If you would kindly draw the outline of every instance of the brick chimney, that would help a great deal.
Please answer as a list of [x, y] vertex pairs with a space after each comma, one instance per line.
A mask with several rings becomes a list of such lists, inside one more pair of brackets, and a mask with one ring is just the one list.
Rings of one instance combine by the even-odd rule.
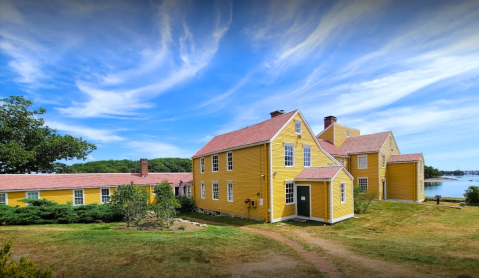
[[324, 129], [328, 128], [332, 124], [337, 122], [337, 118], [336, 117], [331, 115], [331, 116], [324, 117]]
[[148, 175], [148, 159], [144, 158], [141, 158], [140, 161], [140, 171], [141, 177], [147, 177]]
[[277, 116], [281, 115], [285, 113], [284, 110], [278, 110], [274, 111], [270, 113], [272, 119], [273, 118]]

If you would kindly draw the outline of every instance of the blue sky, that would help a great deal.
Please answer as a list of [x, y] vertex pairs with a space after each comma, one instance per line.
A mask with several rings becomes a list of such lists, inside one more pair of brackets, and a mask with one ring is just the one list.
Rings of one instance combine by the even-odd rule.
[[479, 169], [479, 9], [479, 1], [193, 1], [46, 1], [0, 0], [0, 97], [22, 95], [48, 110], [45, 116], [48, 125], [64, 133], [82, 137], [98, 146], [87, 160], [152, 158], [161, 157], [190, 157], [212, 137], [268, 119], [269, 112], [279, 109], [289, 111], [299, 108], [316, 134], [323, 130], [323, 116], [334, 115], [341, 124], [361, 129], [362, 134], [392, 130], [402, 153], [424, 152], [427, 164], [442, 169]]

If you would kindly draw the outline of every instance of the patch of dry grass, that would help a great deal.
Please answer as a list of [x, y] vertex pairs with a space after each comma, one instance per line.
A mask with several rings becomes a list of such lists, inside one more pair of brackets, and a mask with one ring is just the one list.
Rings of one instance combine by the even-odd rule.
[[[110, 224], [88, 224], [12, 226], [0, 226], [0, 243], [12, 239], [14, 243], [12, 250], [18, 258], [22, 255], [35, 261], [39, 266], [46, 267], [53, 264], [55, 274], [65, 273], [70, 277], [229, 277], [233, 275], [237, 277], [255, 276], [260, 277], [321, 277], [320, 272], [311, 264], [303, 262], [299, 254], [285, 245], [266, 237], [231, 227], [211, 225], [206, 229], [173, 233], [167, 232], [150, 232], [119, 230], [113, 229], [125, 223], [114, 223]], [[274, 258], [271, 254], [276, 254], [280, 260], [289, 260], [298, 267], [290, 268], [281, 268], [276, 265], [264, 264], [261, 268], [255, 264]], [[248, 269], [247, 265], [256, 265], [243, 276], [241, 270]]]

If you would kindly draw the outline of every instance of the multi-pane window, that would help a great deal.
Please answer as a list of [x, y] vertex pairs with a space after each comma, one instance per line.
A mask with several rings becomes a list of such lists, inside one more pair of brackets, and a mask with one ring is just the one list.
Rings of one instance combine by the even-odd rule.
[[101, 203], [104, 204], [109, 203], [110, 201], [110, 189], [108, 188], [105, 188], [101, 189]]
[[74, 205], [82, 205], [84, 204], [83, 191], [84, 190], [74, 190]]
[[350, 130], [347, 130], [347, 137], [350, 137]]
[[367, 155], [361, 155], [359, 156], [358, 157], [358, 169], [367, 169]]
[[346, 196], [345, 183], [341, 183], [340, 185], [340, 189], [341, 203], [345, 203], [346, 201]]
[[39, 192], [27, 192], [26, 194], [26, 198], [29, 199], [39, 199]]
[[219, 200], [219, 186], [218, 182], [214, 181], [216, 182], [212, 182], [212, 199], [215, 200]]
[[368, 189], [368, 179], [366, 178], [358, 178], [358, 184], [362, 191], [366, 192]]
[[285, 189], [286, 199], [285, 197], [286, 204], [290, 204], [294, 203], [294, 182], [286, 182], [285, 185]]
[[191, 198], [192, 197], [191, 186], [186, 186], [186, 197]]
[[227, 171], [232, 171], [233, 169], [233, 154], [232, 152], [228, 152], [227, 155]]
[[218, 172], [218, 155], [213, 155], [212, 158], [212, 172]]
[[227, 199], [229, 202], [233, 202], [233, 183], [234, 182], [230, 181], [228, 182], [227, 183]]
[[424, 194], [424, 185], [422, 180], [420, 180], [420, 186], [422, 194]]
[[294, 166], [294, 146], [291, 144], [286, 144], [284, 145], [285, 161], [285, 166], [290, 166], [290, 167]]
[[421, 174], [423, 171], [423, 162], [424, 161], [420, 160], [419, 167], [419, 173]]
[[0, 204], [7, 204], [7, 193], [0, 193]]
[[201, 198], [205, 199], [203, 198], [207, 197], [205, 195], [205, 182], [201, 182]]
[[382, 168], [385, 168], [386, 166], [386, 156], [384, 153], [382, 156]]
[[200, 158], [200, 172], [203, 173], [205, 172], [204, 158]]
[[295, 121], [295, 133], [297, 134], [301, 134], [302, 128], [302, 122], [300, 121]]
[[340, 162], [344, 167], [345, 163], [345, 158], [341, 158], [340, 161]]
[[311, 165], [311, 147], [309, 146], [305, 146], [303, 147], [304, 159], [304, 166], [306, 167], [310, 167]]

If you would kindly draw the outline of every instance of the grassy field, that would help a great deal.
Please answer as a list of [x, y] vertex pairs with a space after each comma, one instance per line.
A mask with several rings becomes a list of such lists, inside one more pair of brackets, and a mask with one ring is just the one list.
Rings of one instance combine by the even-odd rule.
[[232, 227], [213, 225], [201, 230], [180, 232], [153, 232], [118, 230], [111, 229], [124, 223], [107, 224], [34, 225], [30, 226], [0, 226], [0, 243], [12, 239], [14, 243], [12, 250], [16, 259], [22, 255], [35, 261], [39, 266], [47, 267], [53, 263], [56, 275], [64, 273], [71, 277], [242, 277], [260, 276], [265, 277], [321, 277], [321, 273], [311, 264], [303, 260], [298, 253], [277, 241]]
[[[359, 215], [355, 218], [330, 226], [311, 221], [304, 223], [289, 221], [284, 224], [265, 224], [229, 218], [218, 218], [201, 215], [197, 216], [209, 220], [217, 220], [276, 232], [300, 242], [307, 246], [307, 242], [296, 236], [296, 232], [306, 232], [314, 237], [326, 239], [332, 242], [340, 243], [356, 254], [364, 257], [377, 259], [401, 265], [429, 277], [455, 277], [466, 274], [475, 277], [479, 277], [479, 207], [466, 207], [460, 210], [446, 207], [440, 207], [430, 204], [416, 204], [397, 202], [373, 202], [367, 214]], [[370, 273], [361, 270], [361, 266], [349, 262], [347, 258], [334, 258], [334, 262], [343, 271], [343, 277], [368, 277]], [[458, 203], [449, 203], [443, 202], [442, 205], [458, 206]], [[316, 251], [323, 254], [321, 249]]]

